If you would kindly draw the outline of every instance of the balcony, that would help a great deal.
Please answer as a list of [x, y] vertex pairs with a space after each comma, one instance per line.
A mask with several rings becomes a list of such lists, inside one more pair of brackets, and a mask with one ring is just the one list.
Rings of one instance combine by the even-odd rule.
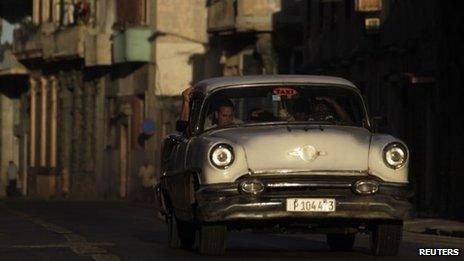
[[14, 37], [13, 50], [18, 60], [24, 60], [29, 59], [40, 58], [43, 56], [42, 51], [42, 34], [38, 28], [20, 28], [14, 30], [13, 37]]
[[51, 35], [47, 36], [43, 38], [43, 58], [46, 60], [52, 60], [66, 58], [85, 58], [85, 36], [86, 30], [85, 26], [74, 26], [72, 27], [68, 27], [62, 30], [57, 31]]
[[251, 31], [273, 31], [273, 15], [281, 10], [281, 0], [257, 0], [253, 1], [241, 0], [211, 0], [208, 6], [208, 32], [210, 33], [230, 31], [233, 30], [242, 32]]
[[129, 27], [123, 31], [116, 33], [113, 37], [113, 63], [140, 62], [151, 62], [151, 45], [150, 38], [153, 34], [152, 30], [148, 27]]
[[68, 27], [63, 29], [57, 29], [51, 24], [43, 24], [39, 27], [23, 28], [16, 29], [14, 33], [14, 45], [13, 49], [18, 59], [23, 60], [41, 58], [45, 60], [51, 60], [77, 58], [77, 59], [85, 57], [85, 40], [86, 28], [83, 26]]
[[85, 40], [85, 64], [87, 67], [100, 66], [108, 66], [112, 64], [111, 41], [111, 34], [100, 34], [94, 33], [96, 34], [90, 34], [86, 35]]

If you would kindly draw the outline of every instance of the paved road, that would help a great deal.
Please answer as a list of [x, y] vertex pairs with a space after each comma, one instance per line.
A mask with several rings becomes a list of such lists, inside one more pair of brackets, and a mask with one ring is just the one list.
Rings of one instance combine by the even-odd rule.
[[[354, 252], [329, 252], [323, 235], [282, 235], [256, 234], [241, 232], [233, 232], [229, 234], [226, 255], [222, 257], [205, 257], [189, 251], [170, 249], [167, 244], [167, 232], [163, 223], [155, 217], [155, 213], [152, 209], [132, 204], [114, 202], [110, 203], [106, 202], [28, 201], [0, 201], [0, 260], [188, 260], [308, 260], [371, 259], [368, 248], [368, 236], [362, 235], [357, 237]], [[417, 256], [417, 249], [421, 247], [457, 247], [464, 248], [464, 239], [433, 236], [411, 233], [405, 233], [399, 257], [403, 259], [424, 259]]]

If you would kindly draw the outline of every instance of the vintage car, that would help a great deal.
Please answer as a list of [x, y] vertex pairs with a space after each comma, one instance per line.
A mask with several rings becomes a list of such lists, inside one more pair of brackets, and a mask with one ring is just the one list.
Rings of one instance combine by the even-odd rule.
[[225, 252], [227, 230], [245, 229], [327, 234], [327, 245], [333, 250], [352, 250], [356, 232], [370, 233], [372, 254], [377, 255], [396, 255], [402, 238], [402, 221], [411, 214], [410, 193], [408, 187], [408, 148], [402, 141], [390, 135], [376, 133], [361, 94], [357, 87], [345, 79], [325, 76], [271, 75], [265, 76], [225, 77], [205, 80], [194, 86], [191, 95], [189, 120], [177, 122], [177, 132], [164, 141], [162, 152], [160, 182], [162, 213], [166, 215], [171, 247], [196, 248], [203, 254], [221, 254]]

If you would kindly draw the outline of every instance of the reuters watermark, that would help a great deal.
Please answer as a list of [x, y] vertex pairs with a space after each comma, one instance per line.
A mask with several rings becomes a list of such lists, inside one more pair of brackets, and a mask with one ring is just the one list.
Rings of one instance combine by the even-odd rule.
[[458, 256], [462, 253], [461, 252], [459, 248], [419, 248], [418, 251], [418, 255], [421, 256]]

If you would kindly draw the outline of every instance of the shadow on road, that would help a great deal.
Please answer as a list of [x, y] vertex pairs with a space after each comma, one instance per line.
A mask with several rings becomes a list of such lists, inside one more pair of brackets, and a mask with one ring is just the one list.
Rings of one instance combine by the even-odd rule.
[[137, 237], [140, 241], [147, 243], [151, 243], [155, 244], [164, 245], [168, 246], [168, 236], [166, 233], [150, 231], [145, 231], [138, 234]]
[[228, 240], [228, 248], [226, 254], [229, 257], [252, 259], [274, 259], [297, 260], [303, 258], [310, 258], [319, 257], [324, 258], [338, 256], [342, 256], [345, 258], [358, 258], [364, 256], [368, 258], [371, 257], [368, 249], [364, 248], [356, 248], [351, 252], [334, 252], [330, 251], [325, 241], [325, 235], [311, 235], [311, 239], [303, 235], [287, 235], [267, 234], [245, 233], [232, 233]]
[[[230, 232], [228, 236], [228, 242], [226, 254], [220, 257], [214, 257], [200, 256], [196, 251], [178, 250], [172, 250], [180, 254], [179, 251], [185, 254], [193, 254], [197, 257], [215, 260], [239, 259], [242, 260], [262, 260], [266, 259], [277, 260], [297, 260], [317, 257], [326, 259], [343, 257], [344, 259], [349, 258], [372, 258], [368, 248], [355, 247], [353, 251], [349, 252], [333, 252], [328, 249], [324, 235], [310, 235], [310, 239], [303, 235], [285, 235], [258, 233], [239, 232]], [[138, 234], [137, 237], [140, 241], [157, 245], [168, 248], [168, 234], [164, 231], [145, 231]], [[360, 240], [365, 241], [362, 237]]]

